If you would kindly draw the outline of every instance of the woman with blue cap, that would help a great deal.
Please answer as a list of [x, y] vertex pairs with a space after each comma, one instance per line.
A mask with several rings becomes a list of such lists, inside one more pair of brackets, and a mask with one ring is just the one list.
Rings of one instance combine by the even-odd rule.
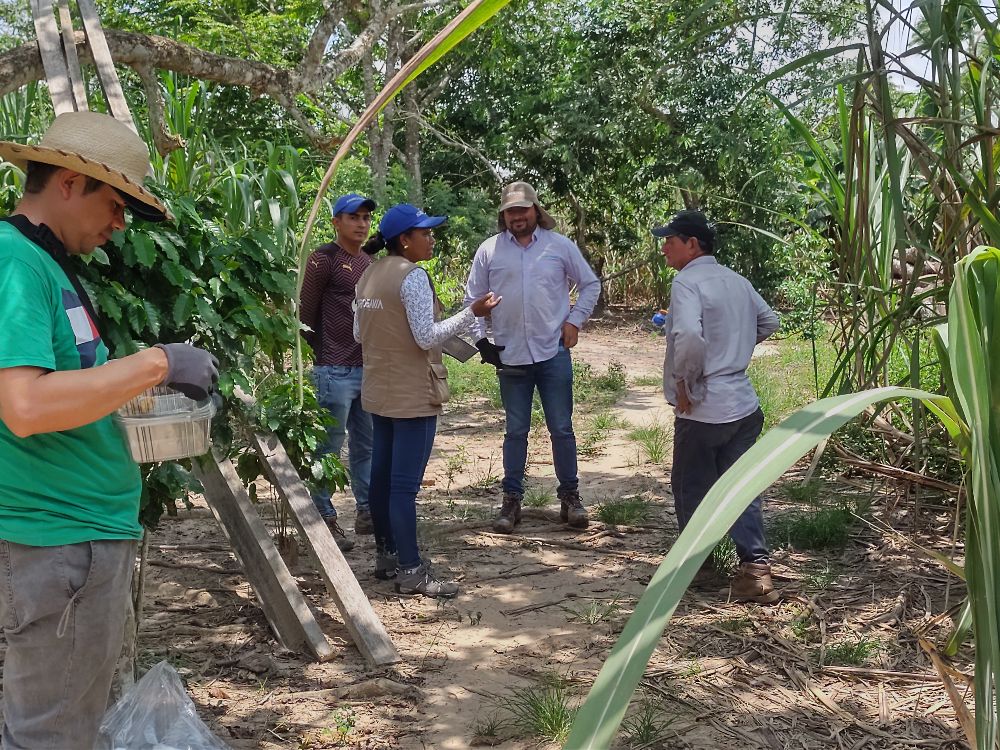
[[431, 259], [435, 242], [432, 229], [446, 221], [448, 217], [430, 215], [410, 204], [397, 204], [384, 213], [377, 234], [362, 247], [371, 255], [386, 247], [387, 255], [371, 264], [358, 283], [356, 297], [355, 338], [361, 342], [364, 361], [362, 392], [363, 409], [372, 414], [374, 433], [369, 501], [376, 542], [376, 577], [386, 579], [395, 577], [396, 593], [451, 598], [459, 592], [457, 583], [436, 578], [418, 552], [415, 501], [433, 445], [437, 418], [449, 395], [441, 345], [455, 334], [470, 328], [476, 318], [486, 316], [501, 300], [490, 292], [457, 314], [438, 323], [441, 307], [427, 272], [415, 263]]

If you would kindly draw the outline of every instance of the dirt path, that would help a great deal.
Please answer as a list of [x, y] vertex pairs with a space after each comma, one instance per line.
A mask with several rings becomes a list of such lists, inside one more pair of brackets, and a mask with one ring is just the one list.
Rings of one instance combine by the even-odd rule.
[[[649, 514], [641, 525], [615, 528], [596, 522], [582, 532], [558, 524], [552, 466], [544, 427], [531, 433], [529, 484], [542, 507], [530, 511], [514, 537], [493, 535], [488, 524], [497, 504], [503, 417], [479, 398], [453, 407], [443, 419], [419, 504], [422, 550], [462, 580], [463, 594], [452, 603], [399, 598], [370, 575], [372, 547], [360, 544], [347, 556], [405, 660], [398, 668], [369, 674], [304, 554], [295, 572], [341, 656], [328, 664], [314, 664], [279, 649], [204, 503], [166, 520], [155, 536], [140, 649], [145, 665], [166, 657], [180, 668], [204, 718], [233, 748], [466, 748], [480, 743], [512, 748], [558, 747], [533, 735], [519, 707], [529, 697], [569, 695], [576, 702], [597, 673], [636, 599], [676, 535], [666, 465], [649, 463], [628, 433], [633, 427], [673, 421], [654, 384], [660, 370], [662, 340], [635, 327], [587, 331], [574, 355], [602, 372], [613, 359], [625, 366], [631, 385], [612, 411], [617, 420], [581, 459], [581, 493], [592, 510], [611, 499], [634, 496], [648, 502]], [[687, 595], [661, 641], [641, 692], [660, 731], [620, 746], [676, 748], [848, 748], [947, 747], [958, 734], [953, 711], [926, 658], [916, 649], [914, 631], [945, 609], [945, 574], [897, 542], [857, 532], [845, 550], [825, 555], [775, 552], [775, 571], [790, 594], [785, 603], [769, 609], [726, 603], [725, 590]], [[821, 669], [815, 654], [841, 643], [877, 644], [858, 673]], [[343, 497], [337, 499], [346, 528], [352, 523], [353, 503]], [[579, 436], [591, 419], [584, 404], [576, 422]], [[785, 500], [772, 490], [768, 512], [780, 511]], [[347, 698], [332, 696], [341, 687], [353, 692]]]

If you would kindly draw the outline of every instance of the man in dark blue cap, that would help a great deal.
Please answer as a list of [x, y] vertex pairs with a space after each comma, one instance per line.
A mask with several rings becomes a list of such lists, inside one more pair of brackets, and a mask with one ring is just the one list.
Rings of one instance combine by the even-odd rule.
[[[303, 334], [316, 355], [313, 376], [320, 405], [329, 410], [336, 422], [328, 431], [328, 440], [318, 453], [340, 455], [346, 436], [348, 443], [350, 481], [356, 504], [355, 533], [361, 535], [372, 534], [372, 525], [368, 499], [371, 466], [372, 434], [372, 416], [363, 410], [361, 400], [362, 370], [362, 349], [353, 336], [353, 303], [356, 285], [372, 259], [360, 249], [370, 232], [375, 201], [353, 193], [340, 197], [333, 207], [333, 224], [336, 230], [336, 241], [319, 247], [309, 258], [304, 276], [299, 314], [301, 322], [310, 329]], [[337, 514], [328, 491], [320, 490], [312, 498], [341, 550], [346, 551], [354, 546], [337, 522]]]
[[[681, 211], [666, 225], [652, 230], [653, 235], [663, 239], [662, 251], [669, 266], [678, 271], [672, 283], [669, 312], [664, 327], [666, 342], [663, 387], [666, 400], [675, 406], [675, 428], [671, 484], [679, 527], [682, 531], [715, 481], [751, 447], [760, 434], [764, 419], [759, 400], [746, 373], [755, 346], [778, 330], [779, 320], [746, 278], [715, 261], [716, 232], [700, 211]], [[771, 604], [780, 597], [773, 587], [760, 501], [757, 497], [729, 531], [742, 564], [730, 587], [735, 599]]]

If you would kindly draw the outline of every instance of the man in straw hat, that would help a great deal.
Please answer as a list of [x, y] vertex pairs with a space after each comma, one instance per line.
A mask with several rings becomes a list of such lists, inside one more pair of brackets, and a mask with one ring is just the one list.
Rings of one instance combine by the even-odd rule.
[[0, 141], [0, 156], [25, 171], [24, 193], [12, 215], [0, 221], [0, 559], [0, 618], [7, 640], [3, 684], [5, 724], [0, 744], [4, 749], [93, 748], [121, 647], [139, 526], [140, 472], [109, 415], [149, 387], [165, 384], [199, 400], [208, 397], [219, 375], [213, 355], [186, 344], [162, 344], [109, 362], [98, 315], [74, 271], [75, 257], [88, 255], [125, 227], [125, 210], [152, 222], [169, 218], [165, 206], [142, 186], [150, 167], [147, 146], [132, 130], [106, 115], [83, 111], [59, 115], [36, 147]]
[[[492, 310], [491, 321], [494, 343], [487, 338], [487, 319], [479, 319], [481, 337], [477, 345], [485, 361], [496, 366], [506, 418], [506, 431], [503, 446], [503, 502], [494, 530], [510, 534], [521, 520], [521, 508], [533, 395], [537, 388], [549, 430], [563, 522], [575, 528], [587, 527], [589, 520], [578, 491], [577, 453], [572, 421], [573, 401], [573, 376], [570, 349], [577, 344], [579, 331], [591, 314], [601, 292], [601, 283], [572, 240], [554, 231], [555, 222], [540, 204], [535, 189], [526, 182], [514, 182], [503, 189], [498, 217], [499, 233], [485, 241], [477, 250], [467, 283], [466, 305], [490, 292], [504, 298], [504, 304]], [[577, 302], [571, 306], [570, 289], [577, 287]]]

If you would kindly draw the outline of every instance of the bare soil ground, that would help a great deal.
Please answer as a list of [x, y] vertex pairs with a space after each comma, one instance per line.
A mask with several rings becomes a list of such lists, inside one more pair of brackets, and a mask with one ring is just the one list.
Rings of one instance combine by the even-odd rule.
[[[602, 372], [612, 360], [626, 367], [630, 386], [612, 410], [621, 420], [581, 458], [581, 492], [591, 511], [607, 500], [631, 495], [649, 501], [649, 515], [639, 525], [614, 527], [594, 520], [586, 531], [560, 525], [548, 439], [542, 425], [531, 436], [529, 476], [537, 497], [550, 493], [548, 506], [530, 510], [515, 536], [494, 535], [489, 522], [498, 504], [503, 422], [501, 413], [476, 397], [452, 406], [443, 419], [419, 503], [422, 546], [438, 567], [460, 578], [464, 590], [454, 602], [399, 598], [372, 576], [372, 545], [361, 541], [347, 557], [405, 661], [393, 669], [368, 671], [304, 552], [293, 571], [340, 655], [322, 665], [280, 649], [203, 499], [165, 520], [153, 538], [139, 651], [145, 667], [165, 657], [179, 668], [205, 722], [233, 748], [461, 748], [490, 744], [509, 749], [559, 747], [535, 734], [519, 707], [527, 689], [559, 685], [552, 693], [581, 701], [649, 578], [676, 536], [669, 482], [669, 447], [664, 464], [652, 464], [628, 434], [633, 426], [673, 422], [655, 384], [661, 366], [662, 340], [636, 326], [596, 326], [586, 330], [573, 354]], [[940, 642], [952, 620], [942, 614], [962, 600], [961, 584], [901, 538], [858, 525], [845, 548], [829, 552], [774, 551], [774, 571], [787, 596], [770, 609], [728, 602], [726, 585], [687, 594], [662, 638], [637, 699], [650, 707], [659, 731], [622, 733], [619, 747], [740, 749], [964, 747], [952, 705], [916, 635]], [[868, 476], [825, 485], [825, 496], [870, 498], [874, 517], [890, 522], [927, 546], [950, 551], [951, 509], [924, 495], [920, 529], [914, 532], [911, 501]], [[793, 506], [779, 485], [768, 492], [765, 513], [773, 518]], [[336, 497], [345, 529], [353, 523], [353, 500]], [[971, 674], [970, 652], [953, 662], [960, 673]], [[858, 666], [830, 664], [850, 651]], [[585, 403], [576, 423], [579, 436], [588, 420]]]

